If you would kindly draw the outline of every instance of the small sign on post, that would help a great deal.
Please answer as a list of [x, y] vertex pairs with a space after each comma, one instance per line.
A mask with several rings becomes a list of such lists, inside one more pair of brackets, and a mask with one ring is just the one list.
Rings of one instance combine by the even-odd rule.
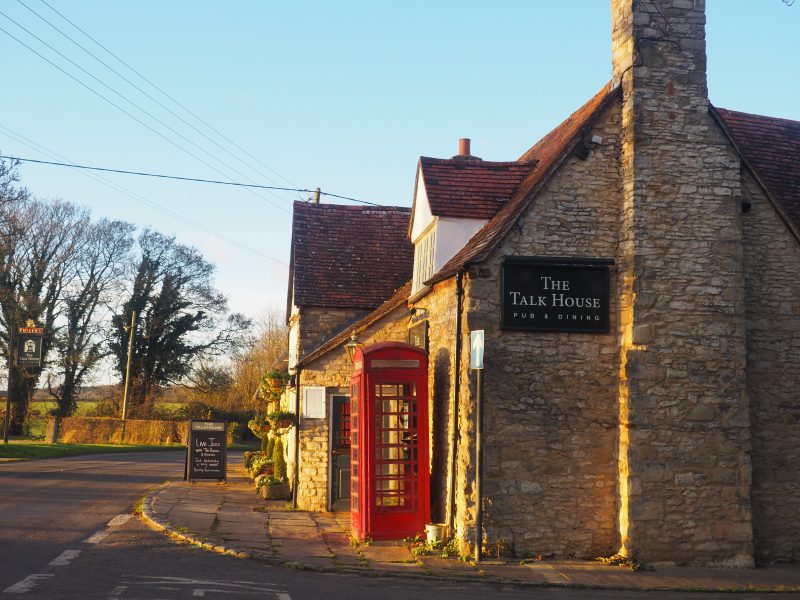
[[470, 332], [471, 351], [470, 352], [470, 369], [475, 370], [484, 368], [484, 330], [475, 330]]
[[43, 327], [35, 326], [30, 321], [31, 325], [18, 328], [17, 343], [15, 358], [15, 365], [20, 368], [41, 368], [42, 364], [42, 344], [44, 331]]
[[226, 480], [227, 421], [192, 420], [189, 425], [186, 473], [186, 477], [189, 481], [196, 480]]

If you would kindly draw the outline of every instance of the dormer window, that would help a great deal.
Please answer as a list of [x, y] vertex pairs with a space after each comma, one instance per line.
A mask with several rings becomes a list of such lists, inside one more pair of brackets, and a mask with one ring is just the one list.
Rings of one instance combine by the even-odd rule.
[[415, 245], [415, 254], [413, 278], [412, 295], [424, 287], [424, 281], [432, 277], [434, 273], [434, 254], [436, 243], [436, 229], [434, 226], [430, 231], [421, 238]]

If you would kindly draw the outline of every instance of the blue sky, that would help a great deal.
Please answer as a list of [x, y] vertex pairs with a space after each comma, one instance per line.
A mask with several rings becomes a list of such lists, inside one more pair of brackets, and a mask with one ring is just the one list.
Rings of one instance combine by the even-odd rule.
[[[201, 159], [193, 158], [82, 87], [0, 31], [4, 69], [0, 109], [0, 149], [4, 154], [52, 160], [40, 145], [74, 163], [187, 176], [312, 188], [388, 205], [411, 205], [416, 162], [420, 155], [448, 157], [456, 153], [458, 137], [472, 137], [472, 153], [489, 160], [513, 160], [595, 93], [610, 78], [610, 14], [606, 0], [486, 2], [257, 2], [155, 1], [117, 2], [46, 0], [50, 5], [259, 161], [247, 156], [166, 99], [71, 26], [40, 0], [20, 0], [227, 149], [219, 148], [111, 73], [15, 0], [0, 3], [0, 26]], [[74, 170], [26, 164], [20, 170], [24, 183], [36, 197], [65, 199], [91, 208], [94, 214], [154, 227], [200, 249], [218, 268], [216, 285], [228, 294], [233, 308], [251, 315], [285, 304], [292, 200], [308, 194], [250, 192], [233, 188], [119, 176], [105, 176], [124, 191], [112, 189]], [[726, 108], [800, 120], [800, 79], [797, 66], [800, 5], [788, 6], [780, 0], [708, 0], [709, 91], [712, 102]], [[191, 141], [181, 139], [100, 85], [11, 22], [10, 17]], [[257, 252], [252, 252], [208, 234], [208, 228]], [[183, 216], [181, 221], [152, 207], [152, 203]], [[30, 149], [19, 136], [35, 142]]]

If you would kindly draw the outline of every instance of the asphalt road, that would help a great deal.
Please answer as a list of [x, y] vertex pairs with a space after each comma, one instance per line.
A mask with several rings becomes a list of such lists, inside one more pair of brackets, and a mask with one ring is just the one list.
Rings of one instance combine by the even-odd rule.
[[487, 584], [443, 582], [393, 578], [373, 578], [297, 571], [211, 553], [174, 542], [145, 525], [130, 513], [136, 501], [150, 489], [166, 480], [182, 478], [183, 454], [176, 452], [81, 457], [0, 464], [0, 598], [137, 600], [178, 599], [182, 598], [299, 600], [310, 599], [350, 600], [359, 599], [404, 600], [424, 598], [471, 600], [513, 599], [646, 598], [679, 598], [683, 600], [718, 598], [742, 598], [742, 594], [624, 592], [545, 588], [523, 588]]

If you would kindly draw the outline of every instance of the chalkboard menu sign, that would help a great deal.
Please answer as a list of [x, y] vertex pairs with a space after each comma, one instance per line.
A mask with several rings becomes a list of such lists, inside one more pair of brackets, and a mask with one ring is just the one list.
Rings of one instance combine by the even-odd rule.
[[609, 331], [609, 268], [614, 263], [613, 259], [560, 257], [506, 257], [502, 267], [501, 300], [501, 325], [503, 329], [512, 330], [605, 333]]
[[190, 422], [188, 441], [187, 462], [187, 477], [188, 481], [205, 479], [218, 480], [226, 480], [226, 453], [227, 423], [223, 421], [212, 421], [194, 420]]

